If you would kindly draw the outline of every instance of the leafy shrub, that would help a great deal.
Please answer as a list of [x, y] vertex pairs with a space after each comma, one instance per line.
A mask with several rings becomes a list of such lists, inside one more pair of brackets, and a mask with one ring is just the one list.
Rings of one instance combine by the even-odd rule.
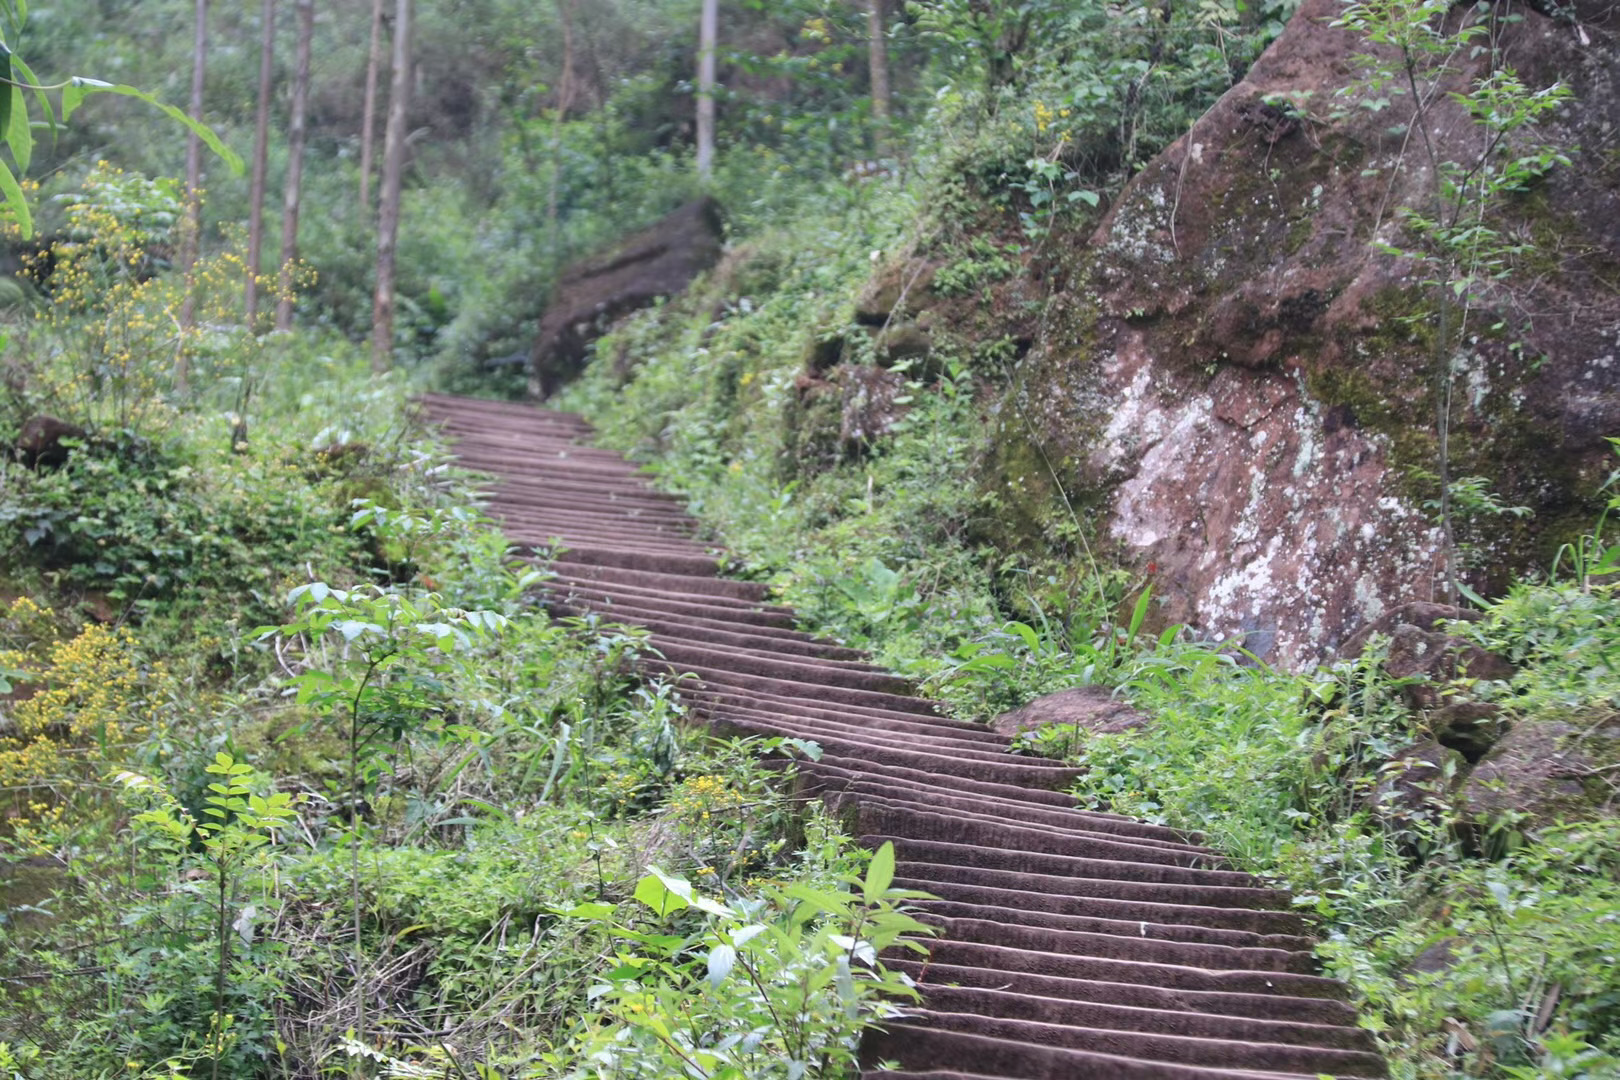
[[[661, 1078], [678, 1075], [715, 1080], [837, 1077], [854, 1067], [859, 1032], [894, 1010], [888, 998], [917, 996], [907, 977], [884, 969], [878, 954], [897, 945], [924, 951], [913, 939], [929, 929], [898, 909], [911, 892], [892, 888], [895, 849], [888, 843], [871, 857], [864, 878], [847, 878], [845, 891], [799, 883], [722, 903], [688, 882], [652, 867], [636, 886], [634, 900], [651, 914], [620, 924], [611, 904], [582, 904], [558, 913], [599, 922], [617, 943], [611, 966], [590, 993], [599, 1011], [562, 1053], [548, 1055], [547, 1064], [570, 1078]], [[687, 934], [657, 933], [673, 921], [686, 924]]]

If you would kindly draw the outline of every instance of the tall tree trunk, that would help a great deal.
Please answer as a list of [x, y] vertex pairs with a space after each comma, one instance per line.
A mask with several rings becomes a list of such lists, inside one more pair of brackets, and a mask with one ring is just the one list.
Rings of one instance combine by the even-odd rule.
[[881, 157], [886, 152], [890, 126], [891, 99], [885, 29], [884, 0], [867, 0], [869, 31], [869, 70], [871, 89], [874, 152]]
[[370, 212], [370, 183], [373, 166], [373, 150], [375, 138], [375, 119], [377, 87], [382, 58], [382, 30], [384, 18], [384, 0], [372, 0], [371, 11], [370, 40], [364, 92], [360, 156], [359, 199], [362, 217]]
[[[179, 314], [180, 334], [174, 371], [175, 388], [183, 392], [188, 386], [190, 333], [195, 324], [195, 286], [194, 269], [200, 246], [202, 187], [202, 145], [199, 136], [193, 131], [188, 134], [186, 164], [186, 217], [181, 238], [179, 262], [183, 275], [185, 293]], [[194, 121], [202, 122], [207, 42], [207, 0], [195, 0], [193, 66], [189, 114]]]
[[716, 56], [718, 0], [703, 0], [700, 18], [700, 40], [696, 111], [696, 166], [700, 180], [707, 184], [711, 177], [714, 151]]
[[574, 94], [574, 63], [575, 51], [573, 31], [573, 0], [556, 0], [563, 37], [563, 64], [558, 86], [551, 144], [552, 166], [548, 193], [547, 216], [548, 250], [554, 261], [558, 254], [558, 208], [562, 161], [562, 149], [561, 144], [562, 128]]
[[387, 371], [391, 367], [393, 344], [395, 292], [395, 263], [403, 168], [406, 149], [406, 122], [410, 88], [412, 0], [396, 0], [389, 110], [387, 120], [380, 192], [376, 279], [376, 290], [374, 295], [372, 369], [377, 372]]
[[250, 195], [250, 223], [244, 301], [246, 323], [250, 331], [254, 330], [257, 322], [259, 276], [262, 269], [262, 257], [270, 114], [274, 80], [274, 57], [276, 0], [263, 0], [261, 11], [261, 48], [257, 112]]
[[314, 23], [314, 0], [295, 0], [297, 19], [297, 40], [295, 48], [295, 69], [288, 132], [288, 160], [284, 196], [275, 326], [277, 330], [291, 330], [294, 307], [292, 272], [298, 249], [297, 244], [301, 198], [302, 169], [307, 130], [307, 111]]

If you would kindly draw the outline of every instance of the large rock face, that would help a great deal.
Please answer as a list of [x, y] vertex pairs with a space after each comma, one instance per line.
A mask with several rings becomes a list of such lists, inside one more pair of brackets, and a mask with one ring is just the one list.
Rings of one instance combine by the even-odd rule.
[[541, 321], [539, 334], [530, 359], [530, 392], [535, 397], [545, 399], [584, 369], [587, 348], [617, 318], [684, 291], [696, 276], [714, 266], [722, 254], [724, 229], [721, 207], [713, 198], [704, 197], [680, 208], [605, 253], [565, 269]]
[[[1094, 492], [1117, 544], [1154, 574], [1165, 617], [1217, 636], [1239, 636], [1261, 656], [1295, 666], [1325, 657], [1357, 626], [1401, 602], [1432, 599], [1441, 590], [1444, 550], [1409, 470], [1435, 467], [1434, 296], [1413, 261], [1379, 253], [1376, 241], [1406, 243], [1394, 207], [1421, 200], [1429, 182], [1414, 149], [1389, 132], [1393, 110], [1335, 109], [1338, 92], [1357, 83], [1363, 42], [1329, 24], [1342, 10], [1336, 0], [1309, 0], [1244, 80], [1130, 184], [1076, 259], [1078, 270], [1003, 407], [1028, 418], [1071, 491]], [[1455, 383], [1452, 474], [1486, 476], [1508, 503], [1534, 507], [1530, 525], [1481, 524], [1508, 539], [1489, 549], [1463, 524], [1482, 588], [1546, 554], [1547, 547], [1589, 522], [1593, 496], [1613, 462], [1603, 436], [1620, 434], [1620, 180], [1615, 122], [1620, 115], [1620, 8], [1579, 1], [1556, 19], [1530, 11], [1505, 30], [1508, 55], [1532, 88], [1564, 79], [1575, 96], [1534, 134], [1575, 157], [1505, 206], [1505, 231], [1539, 247], [1470, 319]], [[1478, 158], [1483, 132], [1458, 105], [1443, 99], [1429, 125], [1442, 161]], [[1483, 73], [1481, 58], [1454, 64], [1456, 89]], [[1290, 94], [1305, 111], [1277, 107]]]

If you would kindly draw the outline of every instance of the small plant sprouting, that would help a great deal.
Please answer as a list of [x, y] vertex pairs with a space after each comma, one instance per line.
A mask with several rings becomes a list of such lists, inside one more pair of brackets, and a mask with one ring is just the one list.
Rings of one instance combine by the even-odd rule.
[[118, 775], [125, 788], [157, 804], [133, 818], [136, 825], [151, 827], [182, 863], [198, 857], [190, 853], [195, 842], [201, 842], [202, 857], [214, 885], [214, 937], [217, 950], [214, 970], [213, 1011], [205, 1048], [211, 1063], [211, 1078], [219, 1080], [221, 1063], [231, 1045], [233, 1017], [226, 1011], [226, 989], [230, 973], [233, 934], [251, 940], [256, 909], [249, 903], [232, 918], [237, 884], [249, 862], [275, 841], [276, 831], [288, 825], [296, 815], [294, 795], [280, 792], [256, 793], [251, 784], [255, 769], [222, 750], [205, 769], [211, 778], [200, 821], [163, 784], [130, 771]]

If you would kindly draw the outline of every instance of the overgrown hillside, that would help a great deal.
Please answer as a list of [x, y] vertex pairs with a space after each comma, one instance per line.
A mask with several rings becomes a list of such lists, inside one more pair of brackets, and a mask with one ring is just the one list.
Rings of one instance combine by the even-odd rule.
[[[273, 333], [243, 314], [245, 181], [210, 163], [202, 261], [180, 275], [182, 129], [134, 99], [96, 99], [36, 150], [27, 187], [40, 239], [11, 238], [19, 265], [0, 335], [0, 678], [0, 1072], [31, 1079], [93, 1076], [843, 1077], [862, 1029], [906, 1003], [903, 976], [849, 960], [861, 935], [916, 933], [884, 865], [783, 779], [806, 744], [711, 741], [667, 683], [634, 676], [643, 632], [538, 607], [548, 553], [510, 550], [408, 400], [423, 387], [516, 397], [547, 300], [565, 267], [704, 192], [725, 208], [725, 252], [689, 289], [600, 330], [582, 375], [550, 403], [579, 411], [689, 504], [740, 575], [771, 583], [809, 627], [871, 651], [967, 719], [986, 721], [1065, 689], [1129, 722], [1098, 731], [1082, 712], [1026, 734], [1028, 752], [1076, 760], [1087, 805], [1201, 833], [1245, 867], [1287, 884], [1321, 932], [1324, 972], [1348, 981], [1399, 1078], [1620, 1076], [1620, 698], [1613, 383], [1601, 350], [1613, 335], [1612, 11], [1445, 6], [986, 4], [954, 0], [888, 6], [891, 119], [874, 117], [866, 10], [817, 0], [722, 5], [718, 156], [706, 183], [692, 168], [697, 0], [421, 4], [392, 372], [367, 363], [376, 227], [355, 193], [368, 5], [321, 5], [294, 329]], [[40, 74], [81, 71], [182, 98], [192, 10], [168, 1], [8, 7], [4, 40]], [[239, 151], [252, 143], [258, 12], [241, 5], [212, 12], [206, 119]]]

